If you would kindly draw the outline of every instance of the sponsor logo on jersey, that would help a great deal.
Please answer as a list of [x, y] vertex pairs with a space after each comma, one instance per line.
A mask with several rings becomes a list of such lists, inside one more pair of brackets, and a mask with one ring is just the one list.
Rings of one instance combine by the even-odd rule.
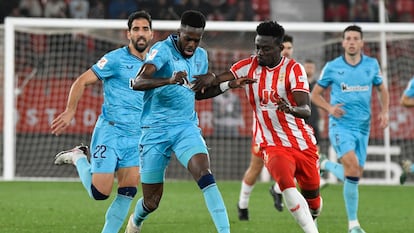
[[153, 49], [153, 51], [152, 49], [147, 59], [148, 60], [153, 60], [156, 55], [158, 52], [158, 50], [157, 49]]

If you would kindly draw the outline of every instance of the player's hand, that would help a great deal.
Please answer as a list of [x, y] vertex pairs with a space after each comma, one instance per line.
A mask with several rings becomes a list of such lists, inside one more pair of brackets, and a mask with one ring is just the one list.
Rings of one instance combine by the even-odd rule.
[[201, 91], [201, 93], [204, 93], [205, 89], [206, 89], [209, 87], [216, 85], [218, 85], [216, 82], [216, 75], [213, 73], [209, 72], [209, 73], [203, 75], [199, 75], [193, 76], [195, 80], [191, 83], [193, 84], [192, 90], [195, 92]]
[[246, 85], [254, 83], [258, 82], [257, 81], [257, 79], [253, 79], [245, 77], [241, 77], [243, 78], [240, 78], [229, 81], [229, 87], [232, 88], [242, 88]]
[[190, 83], [189, 82], [187, 76], [187, 72], [185, 71], [177, 71], [179, 72], [174, 72], [172, 78], [171, 76], [170, 81], [169, 79], [170, 84], [176, 84], [181, 85]]
[[73, 119], [75, 112], [72, 112], [68, 110], [65, 110], [65, 111], [52, 121], [51, 128], [51, 132], [57, 136], [58, 136], [63, 132], [64, 132], [66, 128], [70, 125], [72, 119]]
[[385, 128], [388, 126], [389, 122], [389, 116], [388, 112], [381, 112], [378, 118], [379, 118], [380, 123], [380, 127], [384, 129]]
[[292, 113], [293, 109], [293, 108], [286, 100], [282, 98], [278, 98], [276, 101], [278, 107], [277, 110], [287, 113]]
[[329, 113], [330, 114], [336, 118], [338, 118], [342, 117], [345, 113], [345, 112], [342, 108], [342, 107], [344, 104], [342, 103], [340, 104], [336, 104], [330, 107], [328, 111]]

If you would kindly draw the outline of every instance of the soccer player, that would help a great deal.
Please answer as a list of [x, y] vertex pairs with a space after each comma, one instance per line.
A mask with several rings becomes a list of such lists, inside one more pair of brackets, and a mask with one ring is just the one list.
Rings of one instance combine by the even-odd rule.
[[[362, 29], [356, 25], [351, 25], [344, 29], [343, 34], [342, 46], [344, 49], [344, 54], [325, 64], [320, 77], [312, 92], [311, 98], [313, 103], [327, 111], [329, 114], [329, 138], [341, 164], [335, 163], [326, 159], [321, 159], [320, 164], [321, 170], [332, 172], [337, 177], [344, 182], [343, 193], [348, 220], [348, 228], [350, 233], [361, 233], [365, 232], [360, 226], [357, 215], [359, 198], [358, 195], [358, 184], [362, 175], [367, 156], [367, 149], [370, 129], [371, 111], [370, 106], [373, 86], [379, 93], [380, 101], [382, 108], [378, 116], [380, 121], [378, 127], [383, 128], [388, 126], [389, 93], [380, 73], [380, 68], [376, 59], [362, 54], [362, 49], [364, 44]], [[330, 95], [330, 103], [325, 99], [323, 93], [329, 86], [331, 88]]]
[[88, 148], [84, 146], [80, 146], [68, 151], [63, 151], [55, 156], [55, 165], [71, 164], [75, 165], [83, 185], [90, 197], [96, 200], [104, 200], [108, 198], [112, 190], [115, 173], [118, 180], [118, 193], [106, 213], [104, 226], [101, 232], [110, 233], [118, 232], [127, 216], [130, 205], [136, 193], [139, 180], [139, 157], [138, 144], [141, 133], [140, 120], [142, 109], [143, 93], [134, 91], [130, 86], [130, 79], [135, 77], [141, 67], [146, 56], [153, 36], [151, 16], [146, 11], [139, 11], [129, 15], [127, 36], [129, 40], [128, 45], [105, 54], [97, 63], [77, 78], [71, 87], [65, 111], [53, 120], [51, 127], [53, 134], [60, 135], [70, 124], [75, 114], [78, 103], [86, 87], [99, 81], [103, 83], [104, 100], [102, 106], [102, 112], [97, 121], [92, 135], [90, 153], [91, 151], [90, 164], [86, 156]]
[[[282, 40], [284, 36], [284, 28], [275, 21], [267, 21], [259, 24], [256, 29], [257, 34], [255, 38], [256, 55], [239, 61], [232, 65], [231, 70], [221, 74], [214, 79], [208, 76], [198, 77], [193, 89], [199, 92], [197, 98], [205, 98], [220, 94], [231, 88], [245, 87], [246, 93], [254, 113], [254, 117], [257, 127], [255, 142], [259, 143], [259, 148], [262, 152], [264, 163], [273, 178], [279, 185], [282, 191], [286, 206], [303, 231], [309, 233], [319, 232], [313, 219], [320, 214], [322, 203], [319, 191], [318, 157], [315, 138], [311, 127], [305, 123], [304, 119], [310, 116], [311, 112], [310, 107], [309, 86], [303, 66], [293, 59], [281, 56]], [[295, 177], [302, 193], [296, 188]], [[251, 82], [243, 81], [245, 79]]]
[[210, 168], [209, 156], [207, 147], [198, 124], [198, 118], [195, 108], [195, 92], [190, 88], [195, 75], [206, 74], [208, 70], [208, 59], [206, 50], [198, 46], [202, 37], [206, 23], [204, 15], [198, 11], [189, 10], [184, 12], [181, 17], [181, 24], [178, 30], [178, 34], [172, 34], [166, 39], [157, 43], [152, 47], [146, 60], [133, 84], [134, 90], [144, 91], [144, 103], [141, 121], [142, 129], [142, 135], [140, 144], [141, 178], [143, 197], [138, 200], [134, 212], [129, 219], [126, 231], [128, 233], [135, 233], [141, 231], [142, 224], [149, 214], [156, 210], [162, 197], [165, 178], [165, 172], [173, 152], [180, 163], [189, 171], [203, 193], [205, 202], [218, 233], [230, 233], [230, 225], [225, 205]]
[[[256, 139], [257, 127], [255, 120], [253, 120], [253, 124], [252, 133], [253, 131], [251, 154], [250, 162], [249, 166], [245, 172], [241, 184], [241, 188], [239, 196], [239, 200], [237, 206], [238, 212], [238, 216], [239, 220], [249, 220], [249, 216], [248, 207], [249, 202], [251, 193], [260, 174], [264, 166], [262, 153], [258, 145], [261, 142], [256, 142], [255, 139]], [[274, 207], [279, 211], [283, 211], [283, 196], [279, 186], [276, 181], [270, 188], [269, 191], [274, 201]], [[293, 52], [293, 37], [289, 35], [285, 35], [282, 42], [283, 48], [281, 52], [281, 55], [291, 59]]]
[[[401, 105], [408, 108], [414, 107], [414, 76], [408, 83], [406, 88], [401, 97], [400, 102]], [[406, 182], [407, 176], [409, 173], [413, 173], [414, 171], [414, 165], [413, 165], [411, 160], [403, 160], [401, 164], [402, 164], [403, 173], [401, 174], [400, 179], [400, 184], [404, 184]]]

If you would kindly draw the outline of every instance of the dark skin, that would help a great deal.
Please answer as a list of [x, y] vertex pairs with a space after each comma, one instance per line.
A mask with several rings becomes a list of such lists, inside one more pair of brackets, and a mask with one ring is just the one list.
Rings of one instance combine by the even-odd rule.
[[[156, 71], [156, 67], [151, 64], [144, 64], [141, 69], [132, 86], [134, 90], [138, 90], [142, 91], [152, 89], [166, 85], [172, 85], [188, 83], [187, 71], [186, 70], [175, 72], [172, 77], [166, 78], [154, 78], [153, 75]], [[188, 31], [181, 30], [179, 33], [179, 38], [177, 42], [177, 46], [182, 56], [187, 58], [191, 57], [198, 46], [202, 36], [202, 32], [186, 30]], [[211, 173], [209, 157], [204, 153], [200, 153], [194, 155], [190, 160], [187, 167], [194, 180], [197, 181], [203, 176]], [[145, 206], [151, 211], [153, 211], [158, 208], [163, 192], [163, 183], [149, 184], [142, 183], [143, 197]]]
[[[194, 83], [193, 90], [198, 92], [196, 96], [198, 99], [209, 98], [213, 95], [221, 92], [219, 86], [221, 82], [229, 81], [229, 88], [240, 88], [247, 84], [248, 85], [256, 82], [256, 80], [246, 77], [236, 79], [230, 71], [223, 73], [216, 77], [210, 74], [198, 76]], [[276, 67], [282, 59], [281, 54], [283, 47], [277, 37], [257, 35], [255, 39], [256, 52], [258, 60], [260, 66], [265, 66], [271, 68]], [[293, 95], [293, 103], [297, 103], [294, 106], [290, 105], [287, 101], [281, 98], [277, 102], [278, 106], [278, 110], [287, 113], [289, 113], [299, 118], [307, 118], [311, 115], [310, 100], [309, 93], [301, 91], [296, 91], [292, 93]], [[313, 190], [300, 190], [305, 198], [310, 199], [316, 198], [319, 194], [319, 189]], [[240, 82], [237, 80], [242, 79]]]

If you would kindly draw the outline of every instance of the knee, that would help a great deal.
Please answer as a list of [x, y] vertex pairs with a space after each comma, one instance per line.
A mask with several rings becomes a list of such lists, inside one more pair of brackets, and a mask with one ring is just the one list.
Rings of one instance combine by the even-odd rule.
[[134, 198], [137, 192], [137, 188], [135, 187], [120, 187], [122, 188], [118, 188], [118, 194], [121, 195], [129, 197], [132, 199]]
[[102, 193], [92, 184], [91, 186], [91, 190], [92, 196], [95, 200], [104, 200], [108, 199], [109, 195], [106, 195]]
[[201, 190], [202, 189], [203, 189], [213, 184], [215, 184], [215, 180], [213, 175], [210, 173], [207, 174], [202, 176], [197, 182], [197, 183]]

